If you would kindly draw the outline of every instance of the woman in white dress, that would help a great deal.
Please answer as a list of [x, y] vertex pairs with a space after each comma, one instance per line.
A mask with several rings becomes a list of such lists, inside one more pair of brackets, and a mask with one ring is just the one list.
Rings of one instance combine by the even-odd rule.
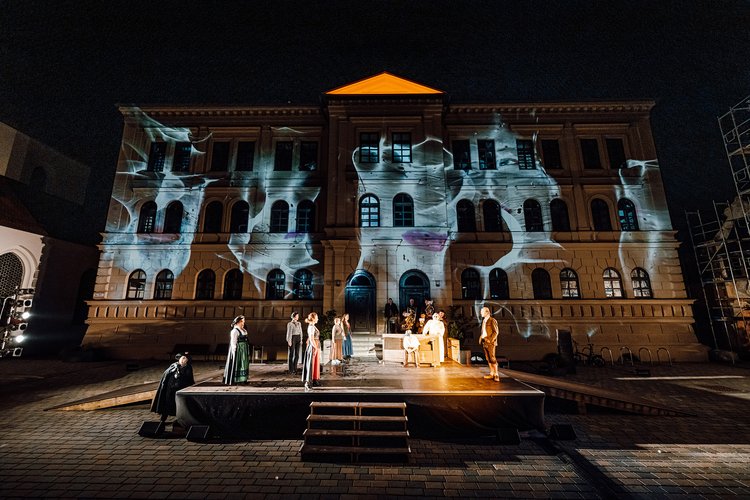
[[438, 358], [439, 362], [443, 362], [445, 358], [445, 349], [444, 342], [445, 328], [444, 324], [440, 319], [439, 314], [435, 313], [429, 321], [424, 326], [422, 334], [427, 335], [432, 335], [437, 336]]

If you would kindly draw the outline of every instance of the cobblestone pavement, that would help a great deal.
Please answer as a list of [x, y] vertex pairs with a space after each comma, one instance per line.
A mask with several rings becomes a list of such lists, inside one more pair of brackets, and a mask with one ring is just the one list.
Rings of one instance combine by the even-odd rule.
[[[156, 381], [166, 363], [144, 363], [135, 371], [127, 371], [125, 362], [74, 363], [0, 358], [0, 497], [153, 498], [388, 498], [400, 496], [433, 497], [554, 498], [750, 498], [750, 369], [746, 366], [691, 364], [652, 368], [650, 378], [636, 377], [626, 368], [583, 369], [565, 379], [633, 393], [690, 413], [695, 416], [663, 417], [589, 411], [588, 415], [547, 412], [547, 424], [572, 424], [578, 436], [574, 441], [551, 441], [540, 433], [525, 434], [519, 446], [501, 446], [490, 440], [435, 441], [411, 440], [412, 454], [409, 464], [349, 464], [302, 462], [297, 452], [302, 440], [189, 442], [182, 438], [144, 439], [136, 434], [142, 421], [155, 419], [145, 404], [99, 411], [44, 411], [50, 407], [126, 386]], [[196, 363], [196, 375], [216, 369], [218, 363]]]

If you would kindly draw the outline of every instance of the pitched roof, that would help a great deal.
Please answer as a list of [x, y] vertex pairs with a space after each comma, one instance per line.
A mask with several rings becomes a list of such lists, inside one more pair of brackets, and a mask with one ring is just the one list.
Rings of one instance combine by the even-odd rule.
[[407, 95], [444, 94], [444, 92], [391, 74], [386, 71], [377, 75], [328, 91], [325, 95]]

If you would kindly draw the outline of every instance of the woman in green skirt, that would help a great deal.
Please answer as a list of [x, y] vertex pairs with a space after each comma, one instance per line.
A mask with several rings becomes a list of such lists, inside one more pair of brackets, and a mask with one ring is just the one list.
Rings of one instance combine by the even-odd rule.
[[232, 329], [230, 333], [230, 343], [224, 373], [224, 383], [227, 385], [234, 385], [240, 383], [246, 384], [248, 380], [249, 360], [249, 354], [248, 337], [247, 332], [244, 327], [245, 323], [245, 316], [237, 316], [232, 323]]

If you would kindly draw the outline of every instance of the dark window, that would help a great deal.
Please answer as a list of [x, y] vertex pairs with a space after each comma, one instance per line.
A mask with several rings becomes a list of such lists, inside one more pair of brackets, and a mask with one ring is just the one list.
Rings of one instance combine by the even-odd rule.
[[583, 169], [598, 169], [602, 168], [598, 146], [598, 141], [595, 139], [580, 139], [580, 144], [583, 162]]
[[379, 201], [375, 196], [369, 195], [364, 195], [360, 201], [360, 227], [379, 227]]
[[230, 233], [248, 233], [248, 228], [249, 206], [247, 202], [241, 200], [235, 203], [232, 207], [230, 218]]
[[304, 141], [300, 145], [300, 160], [299, 171], [316, 171], [318, 168], [318, 142]]
[[457, 226], [458, 232], [476, 232], [476, 222], [474, 205], [469, 201], [464, 199], [459, 201], [456, 206], [457, 218]]
[[631, 277], [634, 297], [641, 298], [652, 298], [652, 292], [650, 280], [648, 273], [643, 268], [636, 268], [631, 272]]
[[296, 231], [298, 233], [309, 233], [314, 232], [315, 211], [315, 207], [313, 202], [309, 200], [304, 200], [298, 204], [297, 210]]
[[192, 148], [192, 144], [189, 142], [177, 142], [175, 145], [175, 150], [173, 159], [172, 172], [189, 172]]
[[525, 228], [527, 232], [539, 232], [544, 231], [543, 219], [541, 205], [535, 200], [529, 199], [524, 202], [523, 208], [524, 212]]
[[557, 139], [542, 139], [541, 144], [543, 159], [543, 164], [546, 169], [562, 169], [562, 164], [559, 143]]
[[225, 276], [224, 282], [223, 297], [224, 300], [238, 300], [242, 298], [243, 278], [242, 270], [234, 269], [228, 272]]
[[550, 211], [552, 227], [552, 231], [560, 231], [565, 232], [570, 231], [570, 224], [568, 211], [566, 203], [560, 199], [555, 199], [550, 202]]
[[366, 132], [360, 134], [360, 143], [359, 158], [361, 163], [379, 163], [379, 134], [377, 133]]
[[172, 201], [167, 207], [165, 215], [164, 230], [165, 233], [181, 233], [181, 228], [183, 216], [183, 206], [181, 202], [177, 201]]
[[155, 225], [157, 212], [157, 206], [154, 201], [147, 202], [141, 207], [137, 232], [140, 233], [153, 233], [155, 229]]
[[206, 206], [204, 214], [203, 232], [210, 233], [218, 233], [222, 231], [223, 206], [220, 201], [213, 201]]
[[128, 280], [127, 292], [126, 299], [143, 299], [144, 297], [146, 278], [146, 273], [141, 269], [132, 272]]
[[205, 269], [198, 274], [196, 288], [196, 299], [211, 300], [214, 298], [215, 281], [215, 273], [210, 269]]
[[167, 144], [164, 142], [151, 142], [147, 168], [148, 171], [159, 172], [163, 172], [165, 163]]
[[610, 169], [618, 169], [623, 167], [626, 161], [626, 159], [623, 140], [618, 138], [607, 138], [605, 141]]
[[580, 290], [578, 276], [576, 272], [573, 269], [567, 268], [560, 271], [560, 278], [562, 298], [566, 299], [571, 298], [580, 298]]
[[228, 170], [230, 147], [230, 142], [214, 142], [212, 148], [211, 171], [216, 172], [224, 172]]
[[639, 228], [636, 211], [634, 204], [629, 199], [620, 199], [618, 202], [618, 217], [620, 225], [622, 231], [638, 231]]
[[534, 150], [534, 145], [532, 140], [524, 139], [518, 139], [516, 142], [517, 154], [519, 169], [522, 170], [536, 169]]
[[154, 299], [167, 300], [171, 299], [172, 295], [174, 276], [170, 270], [166, 269], [158, 273], [155, 282]]
[[284, 201], [280, 200], [273, 203], [271, 210], [270, 227], [270, 233], [286, 233], [288, 230], [289, 208], [288, 204]]
[[235, 171], [252, 171], [254, 166], [255, 141], [241, 141], [238, 143], [236, 167]]
[[471, 168], [470, 145], [468, 140], [454, 140], [452, 143], [454, 169], [461, 170], [470, 170]]
[[412, 199], [409, 195], [401, 193], [395, 196], [393, 201], [394, 223], [393, 222], [394, 227], [414, 227], [414, 204]]
[[393, 133], [392, 138], [393, 163], [410, 163], [412, 160], [411, 141], [411, 137], [410, 133]]
[[605, 296], [609, 298], [622, 298], [623, 294], [621, 278], [619, 272], [612, 268], [606, 268], [603, 273], [603, 279]]
[[591, 205], [592, 219], [595, 231], [611, 231], [612, 229], [611, 221], [609, 212], [609, 208], [606, 202], [600, 199], [593, 199]]
[[483, 210], [484, 230], [488, 232], [499, 232], [503, 230], [503, 225], [502, 214], [500, 206], [495, 200], [486, 200], [483, 204]]
[[481, 298], [481, 290], [479, 273], [476, 269], [470, 268], [466, 268], [461, 275], [462, 297], [464, 299], [470, 299], [477, 300]]
[[477, 140], [478, 150], [478, 154], [479, 170], [492, 170], [496, 169], [496, 162], [495, 145], [494, 140]]
[[283, 300], [286, 294], [285, 283], [285, 273], [279, 269], [275, 269], [270, 271], [267, 277], [266, 284], [266, 298], [272, 300]]
[[296, 299], [313, 299], [313, 277], [312, 272], [306, 269], [303, 269], [296, 272], [293, 277], [293, 293]]
[[497, 299], [506, 300], [510, 298], [509, 291], [509, 283], [507, 274], [503, 269], [495, 268], [490, 272], [489, 277], [490, 299]]
[[533, 270], [531, 275], [532, 279], [533, 294], [535, 299], [545, 300], [552, 299], [552, 290], [550, 277], [548, 272], [545, 269], [539, 268]]
[[292, 167], [293, 151], [293, 141], [278, 141], [276, 145], [274, 163], [274, 171], [291, 171]]

